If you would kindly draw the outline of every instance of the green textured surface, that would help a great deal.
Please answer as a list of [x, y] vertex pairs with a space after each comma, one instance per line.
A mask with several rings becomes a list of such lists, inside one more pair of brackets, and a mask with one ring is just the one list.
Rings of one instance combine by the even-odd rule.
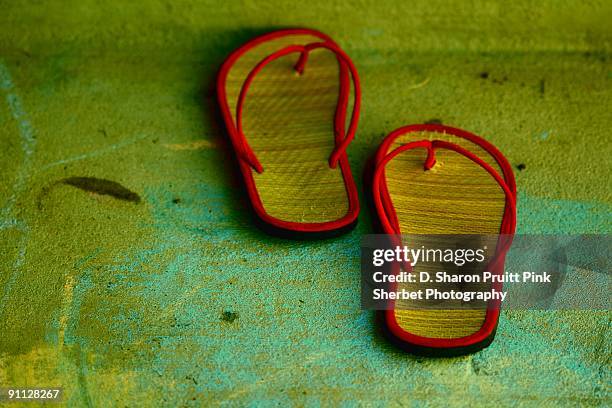
[[[147, 5], [90, 2], [0, 2], [0, 235], [0, 386], [64, 386], [69, 405], [211, 405], [226, 400], [230, 405], [345, 404], [438, 405], [449, 399], [456, 405], [610, 405], [610, 313], [600, 312], [504, 312], [494, 345], [472, 356], [438, 360], [412, 357], [392, 348], [377, 333], [372, 314], [359, 309], [359, 240], [371, 231], [369, 209], [364, 206], [357, 230], [338, 239], [318, 242], [291, 242], [269, 237], [253, 228], [223, 132], [214, 115], [213, 76], [227, 53], [254, 35], [279, 27], [306, 26], [320, 29], [335, 38], [356, 62], [364, 88], [361, 125], [348, 154], [357, 178], [383, 136], [398, 126], [435, 119], [481, 134], [498, 146], [513, 165], [526, 164], [517, 174], [519, 197], [518, 232], [609, 233], [611, 208], [612, 7], [609, 2], [551, 1], [397, 1], [317, 2], [139, 2]], [[76, 177], [93, 177], [113, 181], [138, 194], [139, 199], [112, 183], [94, 185]], [[129, 200], [99, 193], [111, 191]]]

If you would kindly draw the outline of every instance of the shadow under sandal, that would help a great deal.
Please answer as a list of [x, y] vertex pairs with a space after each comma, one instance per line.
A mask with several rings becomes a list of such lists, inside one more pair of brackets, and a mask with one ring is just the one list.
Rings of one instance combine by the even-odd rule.
[[334, 236], [349, 230], [356, 224], [359, 207], [357, 191], [345, 151], [354, 137], [359, 117], [361, 91], [355, 66], [347, 55], [327, 35], [303, 28], [277, 31], [255, 38], [232, 53], [223, 64], [217, 79], [217, 95], [224, 121], [237, 157], [250, 202], [259, 220], [266, 231], [284, 236], [301, 238]]
[[[492, 252], [497, 254], [491, 263], [482, 266], [494, 274], [503, 274], [505, 254], [509, 247], [516, 225], [516, 186], [511, 167], [500, 151], [487, 141], [463, 130], [441, 125], [411, 125], [396, 130], [384, 139], [375, 157], [372, 191], [376, 213], [384, 234], [409, 234], [412, 241], [432, 239], [432, 235], [477, 235], [499, 237], [493, 244]], [[397, 345], [413, 353], [437, 356], [449, 356], [470, 353], [484, 348], [492, 342], [499, 319], [501, 301], [493, 299], [476, 308], [467, 308], [453, 303], [461, 300], [443, 300], [421, 307], [404, 300], [390, 301], [388, 309], [382, 312], [385, 332]], [[430, 261], [417, 264], [416, 270], [432, 272], [448, 270], [448, 263]], [[480, 283], [470, 288], [455, 285], [454, 290], [501, 291], [501, 283]], [[439, 284], [421, 283], [397, 283], [393, 290], [415, 291], [434, 287]], [[410, 248], [421, 248], [422, 242], [401, 242]], [[453, 270], [456, 275], [463, 274], [469, 266]], [[402, 265], [395, 263], [393, 273], [398, 273]]]

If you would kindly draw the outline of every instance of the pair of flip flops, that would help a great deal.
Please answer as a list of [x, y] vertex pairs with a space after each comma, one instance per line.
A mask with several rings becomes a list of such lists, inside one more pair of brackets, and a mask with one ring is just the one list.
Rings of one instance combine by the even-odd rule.
[[[307, 28], [277, 31], [255, 38], [233, 52], [222, 65], [217, 81], [218, 102], [236, 154], [249, 198], [258, 218], [267, 229], [289, 236], [328, 236], [340, 234], [355, 226], [359, 210], [358, 193], [347, 158], [346, 149], [355, 136], [360, 110], [361, 88], [356, 68], [345, 52], [327, 35]], [[371, 182], [375, 210], [383, 232], [389, 234], [514, 234], [516, 187], [511, 167], [498, 149], [483, 139], [463, 130], [440, 125], [412, 125], [395, 130], [384, 139], [375, 156]], [[499, 316], [499, 306], [482, 310], [386, 310], [383, 319], [388, 332], [399, 343], [415, 350], [443, 354], [459, 353], [484, 347], [492, 340]]]

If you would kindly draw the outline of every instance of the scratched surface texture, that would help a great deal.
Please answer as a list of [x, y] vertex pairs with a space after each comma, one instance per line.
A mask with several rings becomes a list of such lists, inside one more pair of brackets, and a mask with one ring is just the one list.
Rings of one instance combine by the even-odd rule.
[[216, 70], [228, 52], [253, 36], [278, 27], [309, 26], [329, 33], [352, 55], [361, 75], [364, 90], [361, 126], [348, 155], [359, 182], [365, 162], [386, 133], [401, 125], [434, 120], [468, 129], [496, 143], [516, 169], [519, 193], [519, 232], [570, 233], [609, 233], [611, 224], [612, 34], [610, 1], [432, 1], [270, 2], [152, 1], [111, 3], [85, 0], [64, 2], [0, 1], [0, 386], [64, 386], [64, 402], [72, 406], [323, 405], [439, 405], [448, 400], [455, 405], [610, 405], [610, 314], [602, 312], [504, 312], [494, 345], [474, 355], [449, 359], [416, 358], [394, 349], [378, 334], [372, 313], [359, 310], [359, 237], [371, 232], [370, 210], [365, 203], [357, 230], [338, 239], [315, 242], [294, 242], [268, 237], [253, 226], [225, 136], [217, 119], [212, 85]]

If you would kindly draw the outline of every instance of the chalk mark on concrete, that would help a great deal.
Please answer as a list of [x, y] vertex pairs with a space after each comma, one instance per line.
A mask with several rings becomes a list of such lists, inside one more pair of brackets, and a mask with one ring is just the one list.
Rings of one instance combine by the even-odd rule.
[[68, 321], [70, 317], [70, 310], [72, 306], [73, 296], [73, 291], [75, 283], [74, 275], [70, 274], [67, 277], [63, 287], [62, 296], [62, 304], [61, 311], [59, 319], [58, 340], [60, 347], [64, 345], [65, 341], [65, 333]]
[[17, 122], [20, 138], [21, 149], [23, 154], [22, 163], [18, 170], [17, 175], [12, 187], [12, 192], [2, 210], [0, 216], [2, 227], [16, 225], [20, 225], [20, 237], [18, 241], [18, 245], [19, 251], [13, 265], [13, 269], [4, 289], [4, 291], [0, 305], [0, 315], [2, 315], [5, 306], [9, 295], [17, 279], [19, 272], [25, 261], [29, 229], [26, 223], [15, 219], [12, 216], [13, 210], [17, 200], [18, 195], [24, 191], [29, 176], [36, 144], [36, 140], [33, 128], [27, 114], [23, 108], [21, 100], [17, 94], [11, 75], [4, 61], [0, 60], [0, 91], [5, 92], [5, 99], [13, 119]]
[[[254, 382], [241, 387], [226, 397], [225, 402], [229, 404], [241, 396], [266, 383], [270, 383], [290, 371], [294, 371], [295, 367], [291, 366], [287, 366], [279, 369], [269, 375], [265, 376]], [[329, 355], [331, 351], [327, 350], [310, 355], [300, 362], [303, 367], [310, 363], [320, 360]]]
[[[60, 347], [67, 345], [76, 344], [78, 353], [78, 358], [76, 358], [76, 364], [78, 368], [78, 380], [80, 396], [84, 404], [89, 407], [93, 406], [88, 388], [87, 381], [88, 370], [85, 350], [86, 346], [81, 338], [75, 336], [76, 329], [78, 322], [77, 316], [80, 312], [85, 294], [91, 287], [92, 285], [89, 269], [85, 269], [82, 275], [78, 281], [75, 275], [70, 274], [66, 279], [63, 290], [63, 297], [59, 322], [58, 338]], [[90, 254], [77, 261], [74, 266], [78, 274], [87, 263], [95, 258], [102, 252], [102, 248], [98, 248]]]
[[407, 89], [410, 90], [418, 89], [428, 84], [431, 79], [431, 77], [427, 77], [426, 79], [421, 82], [414, 85], [408, 87]]
[[110, 145], [94, 151], [71, 157], [47, 164], [40, 167], [39, 171], [43, 171], [48, 169], [54, 167], [66, 164], [73, 162], [95, 157], [106, 154], [113, 151], [123, 148], [139, 141], [146, 138], [148, 135], [140, 135], [133, 138]]
[[5, 99], [13, 118], [17, 123], [20, 136], [21, 147], [23, 154], [23, 161], [13, 185], [13, 192], [2, 210], [2, 218], [5, 219], [9, 217], [15, 204], [18, 194], [22, 192], [26, 183], [36, 143], [33, 129], [19, 97], [17, 96], [10, 72], [4, 62], [0, 59], [0, 90], [5, 93]]
[[84, 401], [85, 406], [89, 407], [93, 406], [87, 384], [87, 376], [88, 372], [86, 356], [83, 347], [79, 342], [78, 347], [79, 358], [77, 362], [78, 368], [78, 372], [77, 376], [78, 378], [79, 388], [81, 392], [81, 396]]
[[[181, 295], [177, 299], [171, 306], [167, 308], [161, 313], [152, 317], [155, 317], [155, 321], [161, 321], [176, 311], [181, 307], [194, 295], [200, 290], [208, 285], [208, 283], [203, 283], [193, 287], [189, 290], [187, 290]], [[141, 340], [134, 344], [140, 344], [145, 340]]]
[[[59, 320], [59, 329], [58, 336], [60, 346], [66, 343], [66, 332], [68, 332], [68, 339], [70, 344], [76, 324], [75, 315], [80, 311], [82, 298], [87, 290], [90, 286], [89, 271], [86, 269], [79, 283], [73, 274], [69, 274], [66, 279], [63, 290], [61, 313]], [[75, 270], [80, 273], [82, 268], [90, 261], [96, 258], [102, 251], [99, 247], [90, 254], [77, 261], [74, 266]], [[77, 288], [77, 301], [74, 300], [75, 285]]]
[[187, 143], [179, 144], [162, 144], [163, 147], [172, 150], [177, 151], [192, 150], [196, 150], [211, 149], [216, 147], [215, 143], [209, 140], [203, 139]]
[[6, 219], [0, 220], [0, 230], [9, 229], [14, 228], [20, 231], [25, 231], [26, 227], [23, 222], [17, 219], [13, 218], [10, 218]]

